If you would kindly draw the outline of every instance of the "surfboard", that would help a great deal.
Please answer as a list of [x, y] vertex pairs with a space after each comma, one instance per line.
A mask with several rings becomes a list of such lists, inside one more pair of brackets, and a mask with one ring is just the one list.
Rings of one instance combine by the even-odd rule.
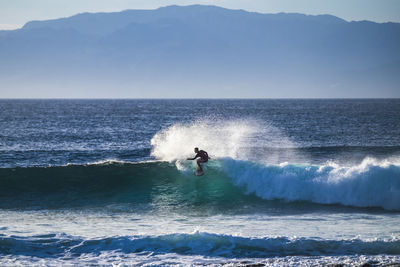
[[196, 170], [194, 173], [195, 176], [200, 176], [204, 175], [204, 172], [202, 171]]

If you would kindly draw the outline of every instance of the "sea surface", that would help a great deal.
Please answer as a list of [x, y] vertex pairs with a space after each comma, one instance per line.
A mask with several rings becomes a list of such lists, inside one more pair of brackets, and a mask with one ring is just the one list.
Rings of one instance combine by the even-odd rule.
[[[65, 265], [129, 265], [168, 266], [207, 265], [244, 266], [254, 264], [273, 266], [309, 266], [334, 264], [379, 266], [394, 263], [400, 264], [400, 99], [230, 100], [4, 100], [0, 101], [0, 266], [30, 265], [51, 266]], [[194, 156], [193, 147], [206, 150], [212, 158], [205, 166], [205, 176], [194, 176], [195, 162], [185, 159]]]

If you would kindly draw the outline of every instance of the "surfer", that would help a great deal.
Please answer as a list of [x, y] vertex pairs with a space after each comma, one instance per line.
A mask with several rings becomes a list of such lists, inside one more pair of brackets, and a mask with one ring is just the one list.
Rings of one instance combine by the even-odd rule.
[[203, 171], [201, 164], [207, 162], [210, 157], [209, 157], [207, 152], [203, 150], [199, 150], [197, 147], [193, 149], [196, 154], [193, 158], [187, 158], [187, 160], [196, 160], [194, 159], [199, 158], [197, 161], [198, 168], [200, 172], [204, 172]]

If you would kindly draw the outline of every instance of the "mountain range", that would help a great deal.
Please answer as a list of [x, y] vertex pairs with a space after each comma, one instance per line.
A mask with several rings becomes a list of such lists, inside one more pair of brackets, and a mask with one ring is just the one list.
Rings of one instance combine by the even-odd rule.
[[48, 97], [167, 98], [208, 98], [219, 97], [230, 98], [287, 97], [291, 98], [304, 97], [400, 97], [400, 23], [376, 23], [368, 21], [355, 21], [349, 22], [331, 15], [309, 15], [288, 13], [264, 14], [223, 8], [214, 6], [193, 5], [189, 6], [169, 6], [151, 10], [129, 10], [112, 13], [85, 13], [61, 19], [28, 22], [21, 29], [0, 31], [0, 97]]

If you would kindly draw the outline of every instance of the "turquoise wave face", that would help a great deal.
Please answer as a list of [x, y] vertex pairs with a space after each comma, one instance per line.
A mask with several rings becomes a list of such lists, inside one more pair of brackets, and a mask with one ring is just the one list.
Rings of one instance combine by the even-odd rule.
[[174, 164], [163, 162], [149, 162], [147, 163], [120, 163], [84, 165], [76, 165], [44, 168], [40, 167], [5, 169], [0, 169], [0, 207], [4, 209], [19, 209], [86, 207], [100, 207], [115, 204], [122, 204], [127, 211], [167, 210], [172, 209], [185, 210], [200, 209], [223, 210], [235, 207], [242, 207], [248, 203], [263, 201], [257, 197], [244, 194], [241, 188], [234, 186], [219, 168], [210, 168], [206, 175], [200, 178], [193, 175], [194, 169], [187, 173], [179, 171]]
[[[345, 167], [334, 165], [297, 165], [293, 164], [269, 165], [245, 161], [227, 159], [211, 160], [206, 166], [206, 174], [201, 177], [194, 176], [192, 162], [177, 162], [109, 163], [52, 167], [40, 167], [0, 169], [0, 209], [27, 209], [85, 207], [101, 207], [114, 204], [121, 204], [126, 211], [145, 212], [150, 210], [187, 212], [196, 211], [205, 211], [213, 213], [236, 212], [252, 213], [263, 212], [272, 212], [277, 209], [292, 212], [296, 210], [333, 209], [332, 205], [369, 208], [374, 207], [389, 210], [400, 210], [400, 167], [394, 163], [377, 162], [368, 158], [358, 165]], [[330, 204], [329, 208], [320, 204]]]

